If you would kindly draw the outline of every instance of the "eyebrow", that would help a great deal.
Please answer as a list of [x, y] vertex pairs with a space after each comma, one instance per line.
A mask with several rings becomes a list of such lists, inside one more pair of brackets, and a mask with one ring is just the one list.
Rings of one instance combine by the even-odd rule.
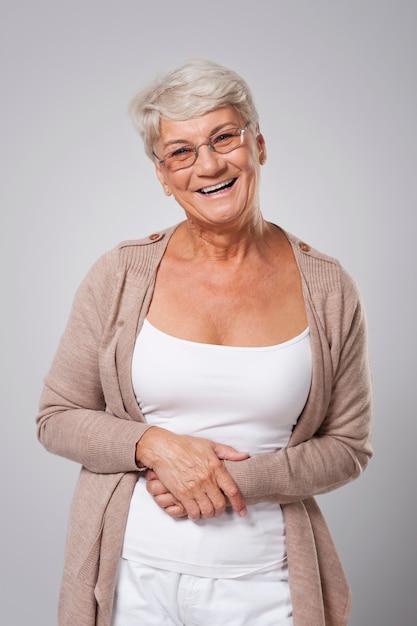
[[[236, 122], [229, 121], [218, 125], [212, 129], [211, 133], [207, 137], [208, 139], [223, 129], [228, 127], [231, 128], [240, 128], [240, 125]], [[172, 145], [176, 145], [180, 144], [187, 145], [197, 145], [186, 139], [173, 139], [163, 144], [163, 149], [164, 149]]]

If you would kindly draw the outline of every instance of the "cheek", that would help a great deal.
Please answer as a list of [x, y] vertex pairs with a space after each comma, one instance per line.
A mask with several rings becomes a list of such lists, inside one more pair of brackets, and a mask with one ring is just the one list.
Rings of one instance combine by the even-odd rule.
[[242, 165], [242, 170], [249, 178], [253, 179], [258, 177], [259, 172], [260, 168], [259, 163], [258, 156], [252, 153], [247, 156], [247, 158], [244, 165]]
[[189, 180], [190, 178], [188, 174], [184, 174], [181, 172], [170, 173], [172, 174], [166, 177], [167, 183], [171, 190], [174, 195], [182, 194], [188, 190], [189, 186]]
[[242, 147], [243, 149], [236, 155], [237, 159], [236, 164], [239, 164], [241, 169], [245, 171], [256, 173], [259, 163], [259, 151], [256, 146], [249, 145]]

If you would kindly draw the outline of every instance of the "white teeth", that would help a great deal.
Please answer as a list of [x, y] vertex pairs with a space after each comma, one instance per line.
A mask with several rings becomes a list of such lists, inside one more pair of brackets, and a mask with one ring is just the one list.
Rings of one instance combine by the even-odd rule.
[[233, 183], [234, 179], [230, 179], [230, 180], [208, 187], [207, 187], [200, 189], [201, 194], [202, 193], [211, 193], [227, 187], [231, 185]]

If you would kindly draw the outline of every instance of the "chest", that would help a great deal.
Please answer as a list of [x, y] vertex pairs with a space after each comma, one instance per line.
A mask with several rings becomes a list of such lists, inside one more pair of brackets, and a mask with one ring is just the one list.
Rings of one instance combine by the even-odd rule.
[[148, 314], [149, 320], [160, 329], [179, 338], [206, 343], [241, 346], [264, 346], [277, 344], [295, 336], [306, 328], [307, 322], [299, 274], [295, 264], [287, 267], [261, 266], [230, 271], [217, 267], [174, 264], [168, 262], [162, 264], [159, 270], [152, 301]]

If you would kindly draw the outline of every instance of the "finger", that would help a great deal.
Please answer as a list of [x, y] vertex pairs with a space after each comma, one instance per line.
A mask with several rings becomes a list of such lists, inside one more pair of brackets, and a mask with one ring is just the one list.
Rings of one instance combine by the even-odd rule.
[[222, 444], [216, 443], [214, 445], [214, 450], [218, 458], [223, 460], [238, 461], [247, 459], [250, 455], [246, 452], [237, 451], [236, 449], [230, 446]]
[[226, 472], [221, 474], [218, 478], [218, 484], [227, 498], [234, 511], [241, 517], [246, 516], [247, 510], [245, 502], [236, 483], [229, 474]]
[[189, 492], [185, 493], [179, 488], [179, 493], [176, 499], [181, 504], [185, 511], [185, 513], [189, 518], [194, 521], [200, 519], [201, 515], [200, 507], [194, 499], [190, 497]]
[[153, 470], [149, 469], [144, 473], [144, 475], [147, 481], [158, 479], [158, 477], [156, 473]]
[[[148, 481], [146, 485], [146, 489], [153, 497], [158, 506], [165, 509], [169, 506], [179, 505], [184, 515], [185, 510], [180, 503], [165, 487], [157, 478], [155, 478]], [[214, 507], [213, 504], [207, 495], [203, 494], [196, 498], [196, 502], [200, 510], [198, 518], [202, 517], [207, 518], [220, 515], [226, 509], [226, 500], [219, 491], [219, 497]]]
[[168, 493], [164, 493], [166, 494], [155, 496], [154, 499], [155, 503], [161, 508], [165, 509], [169, 507], [179, 506], [183, 508], [181, 504], [170, 494]]
[[189, 519], [193, 521], [198, 521], [201, 517], [201, 513], [200, 508], [196, 501], [194, 500], [185, 500], [185, 501], [181, 503], [184, 508]]
[[155, 498], [155, 502], [163, 509], [164, 513], [166, 513], [171, 517], [175, 518], [182, 517], [187, 517], [187, 513], [185, 509], [180, 502], [176, 501], [172, 496], [172, 500], [165, 499], [161, 496], [162, 500], [159, 501], [160, 497]]
[[[204, 518], [217, 517], [221, 515], [225, 510], [227, 505], [227, 501], [224, 494], [217, 483], [217, 473], [219, 469], [224, 471], [228, 475], [223, 463], [214, 457], [215, 462], [213, 467], [204, 467], [202, 472], [198, 473], [196, 468], [193, 478], [188, 480], [184, 485], [188, 493], [186, 494], [196, 502], [200, 509], [200, 516]], [[182, 495], [175, 494], [181, 503], [185, 505]]]
[[[207, 519], [216, 516], [220, 515], [220, 509], [222, 505], [215, 501], [213, 502], [211, 498], [207, 494], [203, 494], [197, 498], [196, 501], [200, 509], [200, 517]], [[221, 499], [221, 493], [220, 496]]]
[[210, 501], [205, 494], [197, 493], [199, 502], [189, 493], [188, 488], [185, 488], [180, 501], [172, 494], [168, 490], [158, 478], [154, 471], [149, 470], [149, 479], [146, 484], [146, 489], [154, 498], [158, 505], [165, 509], [168, 506], [173, 506], [177, 505], [181, 508], [181, 512], [175, 510], [176, 516], [187, 514], [190, 519], [195, 520], [205, 517], [212, 517], [214, 514], [214, 509]]
[[175, 518], [186, 517], [186, 512], [184, 508], [181, 504], [177, 503], [179, 504], [171, 506], [165, 508], [164, 511], [166, 513], [171, 517]]
[[149, 480], [146, 484], [146, 488], [148, 492], [149, 493], [153, 496], [161, 495], [162, 494], [169, 493], [169, 492], [163, 484], [157, 479]]
[[216, 517], [220, 517], [226, 509], [227, 503], [225, 496], [219, 487], [216, 482], [215, 484], [207, 488], [206, 497], [204, 498], [197, 496], [196, 501], [200, 508], [201, 516], [205, 518]]

